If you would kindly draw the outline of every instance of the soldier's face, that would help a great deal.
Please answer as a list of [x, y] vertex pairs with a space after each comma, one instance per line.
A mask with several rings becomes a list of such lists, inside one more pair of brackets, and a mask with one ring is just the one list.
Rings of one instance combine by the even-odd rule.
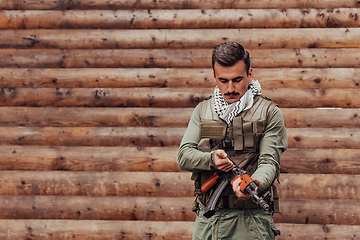
[[222, 66], [215, 62], [214, 67], [214, 72], [213, 72], [215, 80], [224, 99], [230, 104], [231, 104], [239, 100], [245, 93], [248, 89], [248, 85], [251, 81], [253, 77], [253, 72], [250, 67], [248, 75], [246, 71], [246, 66], [244, 61], [238, 61], [234, 66], [227, 67]]

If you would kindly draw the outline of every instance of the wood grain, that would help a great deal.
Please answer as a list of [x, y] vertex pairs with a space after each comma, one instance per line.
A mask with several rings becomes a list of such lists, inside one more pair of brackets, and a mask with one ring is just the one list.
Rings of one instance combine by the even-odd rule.
[[[358, 17], [360, 11], [357, 7], [353, 8], [331, 8], [319, 9], [309, 8], [307, 9], [299, 8], [257, 9], [184, 9], [160, 10], [79, 10], [71, 10], [59, 11], [53, 10], [43, 11], [39, 10], [9, 11], [0, 11], [0, 29], [192, 29], [247, 28], [356, 28], [360, 26], [360, 21]], [[41, 20], [46, 18], [46, 22]]]

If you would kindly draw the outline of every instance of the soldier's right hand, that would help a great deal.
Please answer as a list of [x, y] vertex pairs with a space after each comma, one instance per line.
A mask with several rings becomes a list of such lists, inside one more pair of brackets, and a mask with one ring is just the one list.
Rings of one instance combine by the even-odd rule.
[[216, 150], [214, 157], [214, 161], [217, 168], [222, 171], [227, 172], [233, 169], [234, 165], [233, 164], [227, 157], [227, 155], [225, 151], [223, 150]]

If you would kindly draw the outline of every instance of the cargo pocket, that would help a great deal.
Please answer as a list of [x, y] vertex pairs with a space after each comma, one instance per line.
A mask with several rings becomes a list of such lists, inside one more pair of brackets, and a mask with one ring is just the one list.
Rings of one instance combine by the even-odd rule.
[[253, 239], [270, 240], [274, 240], [276, 235], [280, 235], [280, 231], [275, 227], [272, 216], [271, 217], [270, 213], [265, 212], [261, 209], [251, 209], [253, 210], [248, 210], [249, 216], [251, 220], [249, 224], [249, 227], [250, 231], [252, 230]]
[[202, 208], [201, 207], [199, 213], [197, 216], [194, 224], [192, 238], [194, 240], [209, 240], [213, 239], [213, 230], [212, 221], [203, 217], [204, 209]]

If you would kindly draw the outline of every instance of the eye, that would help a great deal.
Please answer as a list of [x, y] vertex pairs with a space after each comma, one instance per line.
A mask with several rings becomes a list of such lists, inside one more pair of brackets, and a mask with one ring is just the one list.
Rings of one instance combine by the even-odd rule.
[[234, 82], [239, 82], [243, 79], [241, 78], [237, 78], [232, 80]]
[[219, 78], [218, 80], [222, 83], [227, 83], [229, 81], [227, 79]]

